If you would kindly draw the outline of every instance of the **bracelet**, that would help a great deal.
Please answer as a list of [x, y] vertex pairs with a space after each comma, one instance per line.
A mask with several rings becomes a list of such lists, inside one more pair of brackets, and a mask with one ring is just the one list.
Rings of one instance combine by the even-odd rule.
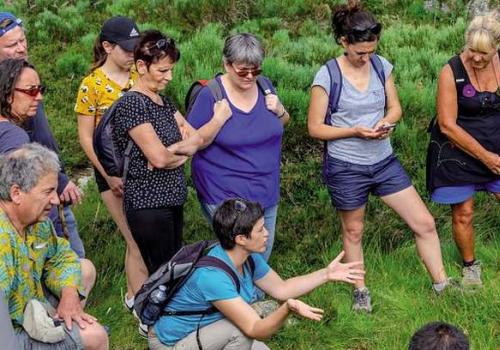
[[283, 113], [282, 111], [281, 115], [278, 116], [278, 119], [280, 119], [286, 114], [286, 110], [284, 106], [283, 107]]

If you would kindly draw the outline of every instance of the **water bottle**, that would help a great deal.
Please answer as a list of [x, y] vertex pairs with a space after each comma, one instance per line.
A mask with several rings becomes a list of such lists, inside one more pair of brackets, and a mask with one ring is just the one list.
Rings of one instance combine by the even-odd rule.
[[157, 321], [159, 317], [167, 297], [166, 288], [164, 285], [161, 285], [151, 293], [148, 298], [148, 303], [142, 314], [142, 322], [147, 325], [153, 325]]

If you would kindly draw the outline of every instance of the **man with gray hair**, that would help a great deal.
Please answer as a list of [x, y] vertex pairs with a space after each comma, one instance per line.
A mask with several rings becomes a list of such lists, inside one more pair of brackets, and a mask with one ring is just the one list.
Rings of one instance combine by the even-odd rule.
[[[82, 279], [82, 274], [91, 269], [95, 278], [95, 271], [91, 262], [85, 259], [80, 260], [70, 248], [67, 241], [54, 235], [52, 224], [48, 217], [51, 208], [60, 202], [56, 191], [58, 174], [60, 167], [57, 155], [39, 144], [34, 143], [25, 145], [15, 151], [0, 156], [0, 243], [0, 294], [4, 295], [3, 301], [8, 307], [10, 317], [21, 349], [108, 349], [108, 338], [105, 330], [94, 318], [83, 311], [81, 300], [89, 293], [94, 281]], [[64, 321], [64, 327], [60, 328], [62, 335], [57, 341], [46, 341], [46, 328], [37, 330], [40, 314], [28, 318], [25, 309], [34, 300], [47, 303], [47, 309], [52, 319]]]

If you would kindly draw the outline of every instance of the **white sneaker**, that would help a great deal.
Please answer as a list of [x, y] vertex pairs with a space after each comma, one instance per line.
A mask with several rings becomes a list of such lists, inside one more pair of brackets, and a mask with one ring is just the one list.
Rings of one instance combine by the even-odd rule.
[[124, 306], [130, 311], [128, 312], [132, 312], [133, 310], [134, 305], [135, 297], [133, 297], [129, 299], [127, 294], [125, 292], [124, 299]]

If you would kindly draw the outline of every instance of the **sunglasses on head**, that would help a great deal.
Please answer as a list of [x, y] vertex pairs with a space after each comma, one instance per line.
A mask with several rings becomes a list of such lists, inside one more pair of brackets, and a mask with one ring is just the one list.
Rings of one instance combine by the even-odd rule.
[[22, 20], [18, 19], [15, 20], [8, 18], [0, 22], [0, 37], [4, 35], [5, 33], [14, 28], [14, 27], [22, 24]]
[[150, 50], [154, 48], [161, 50], [163, 50], [167, 48], [169, 46], [173, 44], [173, 39], [169, 38], [164, 38], [160, 39], [145, 49]]
[[13, 89], [16, 91], [23, 93], [32, 97], [34, 97], [38, 96], [39, 93], [43, 95], [45, 93], [46, 89], [46, 87], [42, 85], [35, 85], [27, 89], [15, 88]]
[[242, 201], [238, 199], [236, 200], [235, 200], [233, 204], [233, 208], [235, 212], [234, 216], [234, 220], [233, 224], [232, 231], [235, 236], [238, 234], [234, 232], [236, 225], [237, 222], [241, 214], [246, 211], [247, 207], [247, 205]]
[[262, 69], [261, 68], [251, 69], [238, 69], [237, 66], [236, 68], [232, 62], [231, 65], [233, 68], [236, 74], [240, 77], [245, 77], [249, 74], [250, 74], [255, 77], [256, 76], [260, 75], [262, 73]]
[[379, 35], [381, 31], [382, 27], [382, 23], [376, 23], [367, 27], [357, 26], [353, 27], [350, 31], [350, 33], [356, 36], [363, 35], [369, 32], [375, 35]]

